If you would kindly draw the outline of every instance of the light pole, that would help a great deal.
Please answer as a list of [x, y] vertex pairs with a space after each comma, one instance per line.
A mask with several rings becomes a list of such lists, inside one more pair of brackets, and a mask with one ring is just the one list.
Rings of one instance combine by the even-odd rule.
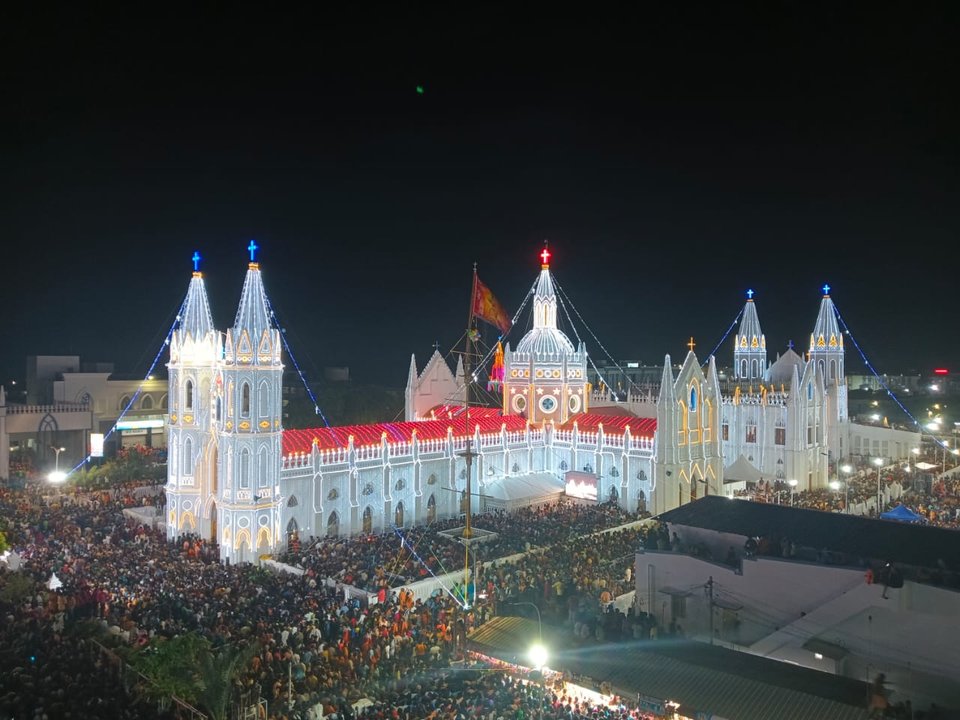
[[829, 486], [834, 492], [836, 497], [840, 488], [841, 484], [838, 480], [830, 481]]
[[850, 477], [849, 476], [852, 471], [852, 468], [848, 463], [840, 467], [841, 472], [844, 476], [844, 484], [845, 496], [844, 513], [849, 515], [849, 492], [848, 494]]
[[798, 480], [794, 479], [787, 480], [787, 484], [791, 487], [791, 506], [795, 506], [795, 489], [798, 484]]
[[67, 474], [59, 470], [59, 455], [66, 449], [63, 447], [50, 446], [50, 449], [54, 450], [56, 454], [55, 461], [55, 470], [48, 475], [48, 480], [53, 484], [56, 489], [56, 497], [60, 498], [60, 487], [66, 479]]
[[877, 502], [876, 507], [876, 512], [878, 518], [881, 511], [881, 469], [884, 463], [883, 457], [877, 457], [872, 460], [877, 469], [877, 494], [876, 498]]
[[55, 473], [59, 473], [59, 459], [60, 453], [67, 449], [64, 447], [60, 447], [50, 446], [50, 450], [51, 448], [55, 453]]

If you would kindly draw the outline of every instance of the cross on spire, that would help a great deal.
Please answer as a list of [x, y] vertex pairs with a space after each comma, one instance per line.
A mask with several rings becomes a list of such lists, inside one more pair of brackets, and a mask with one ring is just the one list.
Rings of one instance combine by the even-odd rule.
[[255, 263], [255, 254], [259, 247], [255, 242], [255, 240], [251, 239], [250, 243], [247, 249], [250, 254], [250, 261]]
[[792, 349], [791, 350], [794, 348], [794, 344], [792, 340], [792, 339], [788, 341], [788, 349]]
[[754, 294], [755, 294], [753, 290], [752, 289], [748, 289], [746, 293], [749, 300], [752, 300]]
[[435, 351], [439, 351], [440, 344], [439, 341], [435, 341], [435, 342], [433, 345]]
[[544, 239], [544, 248], [540, 254], [542, 261], [542, 265], [545, 267], [549, 265], [549, 261], [551, 254], [548, 248], [548, 241]]
[[199, 269], [199, 264], [201, 260], [201, 257], [198, 251], [195, 251], [191, 259], [193, 263], [194, 267], [194, 272], [197, 272]]
[[830, 286], [827, 284], [825, 284], [822, 289], [824, 294], [824, 296], [829, 296]]
[[693, 352], [695, 345], [694, 338], [691, 336], [687, 344], [688, 348], [689, 348], [690, 352]]

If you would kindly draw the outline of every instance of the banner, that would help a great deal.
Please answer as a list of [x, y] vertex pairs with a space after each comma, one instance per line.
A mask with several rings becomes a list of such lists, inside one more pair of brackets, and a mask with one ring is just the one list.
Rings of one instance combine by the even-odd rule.
[[100, 433], [90, 433], [90, 456], [93, 458], [102, 458], [104, 451], [104, 434]]
[[489, 289], [477, 278], [475, 282], [475, 289], [473, 301], [473, 315], [477, 318], [497, 327], [503, 333], [508, 332], [512, 325], [511, 320], [502, 306]]

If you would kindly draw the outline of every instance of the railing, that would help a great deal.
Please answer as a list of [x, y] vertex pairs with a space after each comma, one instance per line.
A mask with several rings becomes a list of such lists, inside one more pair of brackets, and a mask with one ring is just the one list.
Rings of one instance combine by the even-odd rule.
[[21, 414], [42, 414], [66, 412], [90, 412], [89, 404], [85, 403], [72, 403], [63, 402], [59, 403], [38, 405], [25, 405], [15, 404], [6, 406], [8, 414], [12, 415]]

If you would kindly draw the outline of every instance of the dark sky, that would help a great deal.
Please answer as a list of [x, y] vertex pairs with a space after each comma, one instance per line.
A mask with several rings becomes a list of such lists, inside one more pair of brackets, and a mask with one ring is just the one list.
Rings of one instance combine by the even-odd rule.
[[[218, 326], [232, 324], [247, 262], [245, 245], [256, 237], [268, 290], [303, 366], [346, 364], [358, 379], [402, 386], [411, 351], [423, 362], [437, 339], [446, 349], [460, 336], [466, 319], [472, 264], [512, 313], [540, 269], [535, 258], [544, 237], [552, 241], [554, 274], [603, 344], [619, 359], [653, 362], [681, 354], [690, 334], [703, 352], [717, 343], [752, 286], [769, 348], [803, 343], [812, 330], [824, 281], [857, 338], [882, 372], [960, 365], [956, 293], [960, 214], [957, 20], [948, 4], [844, 11], [796, 2], [681, 16], [658, 10], [627, 16], [546, 16], [520, 20], [513, 10], [472, 4], [458, 16], [406, 9], [391, 17], [344, 18], [328, 15], [92, 16], [1, 10], [0, 229], [4, 258], [3, 382], [22, 377], [26, 354], [74, 353], [143, 374], [188, 286], [191, 252], [200, 250]], [[603, 360], [601, 348], [587, 338], [592, 356]]]

